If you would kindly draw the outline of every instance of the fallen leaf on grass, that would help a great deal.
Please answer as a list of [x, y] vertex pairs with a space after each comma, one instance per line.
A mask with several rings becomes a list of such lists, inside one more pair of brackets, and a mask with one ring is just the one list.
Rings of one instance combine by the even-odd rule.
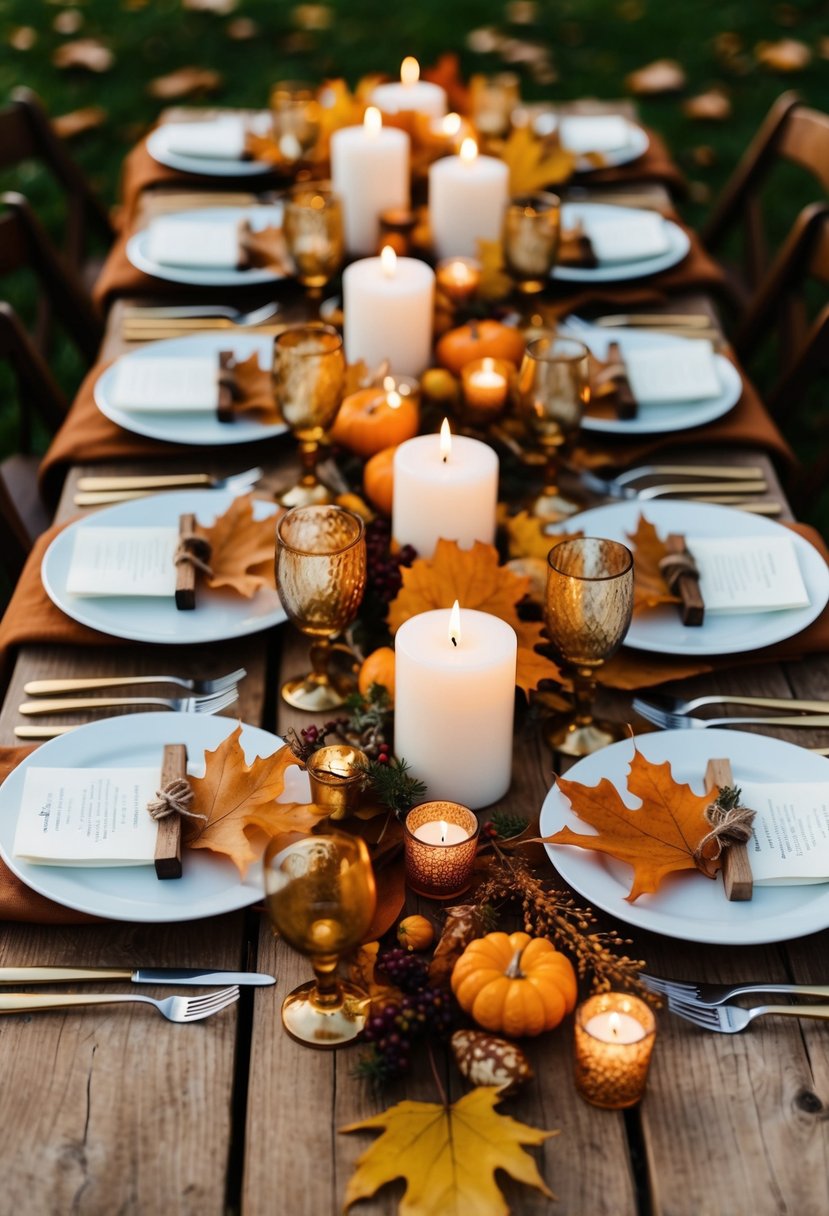
[[627, 90], [637, 95], [653, 95], [680, 91], [686, 85], [686, 73], [678, 61], [671, 59], [659, 59], [629, 74], [624, 81]]
[[30, 26], [23, 26], [12, 29], [8, 36], [8, 43], [11, 48], [18, 51], [25, 52], [30, 50], [35, 46], [38, 36], [37, 30]]
[[209, 69], [194, 67], [183, 67], [168, 74], [155, 78], [148, 83], [147, 90], [150, 96], [163, 100], [173, 100], [187, 96], [214, 93], [223, 85], [223, 78], [220, 73]]
[[228, 38], [235, 41], [242, 41], [251, 40], [259, 36], [261, 29], [257, 22], [250, 18], [246, 17], [239, 17], [229, 22], [225, 31]]
[[234, 498], [226, 511], [207, 527], [200, 526], [197, 531], [210, 542], [211, 548], [210, 564], [213, 574], [206, 579], [210, 588], [229, 587], [249, 599], [261, 587], [275, 587], [274, 569], [275, 535], [274, 516], [258, 519], [254, 517], [252, 494]]
[[63, 139], [70, 139], [88, 131], [100, 127], [107, 121], [108, 113], [102, 106], [89, 106], [52, 118], [52, 126], [56, 134]]
[[503, 1095], [489, 1087], [476, 1088], [451, 1105], [403, 1101], [375, 1117], [346, 1126], [340, 1131], [381, 1130], [383, 1134], [358, 1158], [357, 1169], [346, 1186], [345, 1210], [395, 1179], [403, 1179], [407, 1186], [398, 1210], [402, 1216], [506, 1216], [508, 1209], [495, 1179], [496, 1170], [502, 1170], [511, 1177], [542, 1192], [549, 1199], [555, 1198], [539, 1173], [535, 1160], [523, 1148], [538, 1145], [557, 1133], [535, 1129], [495, 1110]]
[[194, 11], [210, 12], [216, 14], [223, 15], [227, 15], [234, 11], [237, 6], [237, 0], [182, 0], [182, 8]]
[[98, 73], [109, 71], [115, 63], [115, 57], [112, 50], [96, 39], [87, 38], [65, 43], [53, 52], [52, 63], [59, 69], [79, 68]]
[[84, 17], [77, 9], [67, 9], [56, 15], [52, 23], [52, 28], [58, 33], [65, 36], [77, 33], [83, 25]]
[[792, 39], [783, 39], [776, 42], [761, 42], [755, 48], [755, 57], [760, 64], [774, 71], [782, 73], [795, 72], [802, 70], [810, 63], [812, 56], [812, 51], [805, 43]]
[[695, 120], [710, 121], [723, 121], [732, 115], [732, 106], [729, 98], [722, 90], [712, 89], [688, 99], [682, 103], [683, 113], [688, 117]]
[[557, 777], [557, 784], [579, 818], [597, 829], [597, 835], [578, 834], [567, 827], [544, 839], [546, 843], [577, 846], [606, 854], [630, 865], [634, 872], [631, 888], [626, 898], [631, 904], [641, 895], [655, 892], [667, 874], [698, 869], [712, 878], [717, 863], [698, 864], [693, 854], [711, 828], [704, 815], [711, 800], [710, 794], [696, 795], [689, 785], [674, 782], [669, 761], [658, 764], [648, 761], [634, 745], [634, 752], [627, 780], [627, 790], [641, 801], [641, 807], [632, 811], [626, 806], [614, 784], [605, 777], [594, 787]]

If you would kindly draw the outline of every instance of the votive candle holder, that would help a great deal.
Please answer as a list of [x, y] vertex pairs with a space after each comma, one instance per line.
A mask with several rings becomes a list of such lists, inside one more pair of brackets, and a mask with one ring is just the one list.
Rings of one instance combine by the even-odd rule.
[[462, 893], [471, 885], [477, 849], [479, 826], [477, 818], [471, 810], [457, 803], [446, 801], [431, 801], [416, 807], [407, 814], [404, 827], [405, 861], [406, 883], [413, 892], [433, 899], [448, 900]]
[[641, 1000], [625, 993], [607, 992], [594, 995], [578, 1006], [575, 1016], [575, 1034], [574, 1057], [576, 1090], [592, 1105], [606, 1109], [623, 1109], [636, 1105], [644, 1095], [656, 1031], [654, 1012]]

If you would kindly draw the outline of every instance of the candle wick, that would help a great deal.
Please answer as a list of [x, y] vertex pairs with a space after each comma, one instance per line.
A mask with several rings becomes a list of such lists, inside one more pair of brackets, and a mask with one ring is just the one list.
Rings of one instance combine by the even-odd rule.
[[442, 457], [442, 461], [444, 464], [447, 463], [448, 459], [448, 454], [444, 454]]
[[457, 638], [453, 635], [451, 638], [452, 645], [456, 647], [457, 647], [458, 641], [457, 643]]

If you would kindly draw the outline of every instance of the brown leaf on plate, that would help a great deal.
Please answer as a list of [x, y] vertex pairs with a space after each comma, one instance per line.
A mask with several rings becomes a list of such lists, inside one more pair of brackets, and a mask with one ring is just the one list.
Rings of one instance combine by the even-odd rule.
[[640, 514], [635, 532], [628, 535], [634, 558], [634, 614], [664, 604], [675, 604], [681, 602], [680, 598], [670, 593], [659, 569], [659, 561], [668, 554], [668, 550], [658, 534], [654, 525]]
[[281, 416], [275, 402], [271, 372], [260, 366], [258, 355], [254, 352], [248, 359], [233, 363], [230, 369], [234, 400], [230, 412], [232, 417], [254, 415], [262, 424], [271, 424], [281, 422]]
[[579, 818], [597, 829], [596, 835], [578, 833], [567, 827], [543, 839], [546, 843], [577, 846], [606, 854], [630, 865], [634, 870], [632, 885], [626, 899], [632, 903], [641, 895], [655, 892], [668, 874], [699, 869], [711, 878], [717, 867], [715, 863], [697, 862], [694, 853], [710, 830], [705, 811], [711, 800], [711, 794], [696, 795], [689, 785], [677, 783], [673, 778], [669, 760], [658, 765], [646, 759], [635, 745], [627, 781], [627, 790], [642, 803], [636, 810], [628, 809], [614, 783], [605, 777], [595, 787], [558, 777], [557, 784]]
[[683, 101], [682, 106], [683, 113], [691, 119], [705, 121], [723, 121], [732, 116], [732, 106], [729, 98], [721, 89], [712, 89]]
[[146, 90], [150, 96], [163, 100], [173, 100], [188, 96], [215, 93], [223, 86], [223, 78], [220, 73], [210, 69], [188, 66], [151, 80], [148, 84]]
[[115, 63], [115, 57], [111, 49], [96, 39], [87, 38], [65, 43], [52, 53], [52, 64], [62, 70], [77, 68], [99, 73], [109, 71]]
[[210, 563], [213, 574], [206, 580], [211, 588], [230, 587], [246, 598], [251, 598], [260, 587], [275, 587], [274, 564], [275, 542], [274, 519], [273, 515], [257, 520], [254, 516], [252, 495], [248, 494], [234, 499], [228, 509], [208, 527], [199, 526], [197, 531], [211, 543]]
[[792, 39], [783, 39], [775, 42], [759, 42], [755, 48], [755, 57], [760, 64], [776, 72], [785, 73], [801, 71], [811, 62], [812, 52], [809, 46], [800, 41]]
[[83, 133], [100, 127], [107, 121], [108, 113], [102, 106], [89, 106], [52, 118], [52, 126], [56, 134], [63, 139], [70, 139]]
[[37, 31], [34, 27], [28, 26], [21, 26], [12, 29], [8, 36], [8, 44], [12, 49], [23, 52], [31, 50], [36, 44], [38, 37]]
[[625, 87], [631, 92], [637, 95], [653, 95], [680, 91], [685, 86], [687, 77], [685, 71], [679, 62], [673, 59], [659, 59], [629, 74], [625, 80]]

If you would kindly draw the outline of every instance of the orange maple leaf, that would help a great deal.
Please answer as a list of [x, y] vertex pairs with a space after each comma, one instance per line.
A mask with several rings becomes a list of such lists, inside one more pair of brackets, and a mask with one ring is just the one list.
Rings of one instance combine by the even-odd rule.
[[206, 580], [211, 588], [230, 587], [246, 598], [251, 598], [260, 587], [275, 587], [274, 564], [275, 542], [275, 524], [273, 515], [257, 520], [254, 516], [252, 495], [246, 495], [233, 500], [227, 510], [208, 527], [200, 526], [197, 531], [211, 543], [210, 565], [213, 574]]
[[192, 849], [207, 849], [228, 855], [244, 877], [251, 862], [261, 855], [266, 838], [289, 832], [308, 833], [327, 813], [313, 804], [278, 803], [274, 800], [284, 791], [286, 768], [301, 763], [286, 744], [268, 758], [257, 757], [248, 765], [240, 742], [241, 722], [214, 751], [205, 752], [206, 768], [204, 777], [189, 779], [194, 795], [191, 814], [206, 816], [206, 822], [194, 818], [185, 820], [185, 844]]
[[641, 799], [641, 806], [633, 811], [625, 805], [615, 785], [605, 777], [594, 787], [557, 777], [557, 783], [578, 817], [598, 830], [598, 836], [577, 833], [566, 827], [543, 839], [550, 844], [573, 845], [607, 854], [630, 865], [634, 871], [632, 886], [626, 898], [631, 904], [642, 894], [655, 893], [666, 874], [697, 868], [711, 878], [717, 867], [715, 862], [697, 863], [693, 855], [710, 828], [704, 812], [711, 801], [711, 794], [696, 795], [688, 785], [674, 782], [669, 761], [658, 764], [649, 761], [636, 749], [635, 745], [627, 783], [628, 792]]
[[434, 66], [428, 67], [422, 73], [423, 79], [437, 84], [443, 87], [446, 92], [451, 110], [464, 114], [468, 113], [470, 109], [470, 95], [468, 86], [464, 82], [460, 69], [459, 56], [454, 51], [441, 54]]
[[634, 613], [663, 604], [675, 604], [681, 602], [678, 597], [670, 593], [659, 569], [659, 560], [668, 555], [668, 550], [658, 534], [654, 525], [640, 514], [636, 530], [627, 537], [631, 541], [634, 557]]
[[402, 569], [403, 586], [389, 608], [389, 627], [393, 634], [409, 618], [425, 611], [451, 607], [457, 598], [461, 608], [474, 609], [495, 615], [512, 626], [518, 637], [516, 684], [528, 694], [543, 679], [561, 680], [558, 668], [534, 648], [545, 641], [540, 622], [522, 621], [515, 608], [528, 592], [531, 580], [499, 565], [497, 549], [477, 540], [471, 550], [461, 550], [455, 541], [440, 539], [432, 559], [417, 559], [410, 567]]
[[500, 150], [500, 157], [507, 164], [509, 171], [510, 192], [513, 196], [529, 193], [566, 182], [571, 178], [575, 169], [576, 159], [572, 153], [556, 145], [550, 146], [535, 134], [529, 126], [514, 128]]

